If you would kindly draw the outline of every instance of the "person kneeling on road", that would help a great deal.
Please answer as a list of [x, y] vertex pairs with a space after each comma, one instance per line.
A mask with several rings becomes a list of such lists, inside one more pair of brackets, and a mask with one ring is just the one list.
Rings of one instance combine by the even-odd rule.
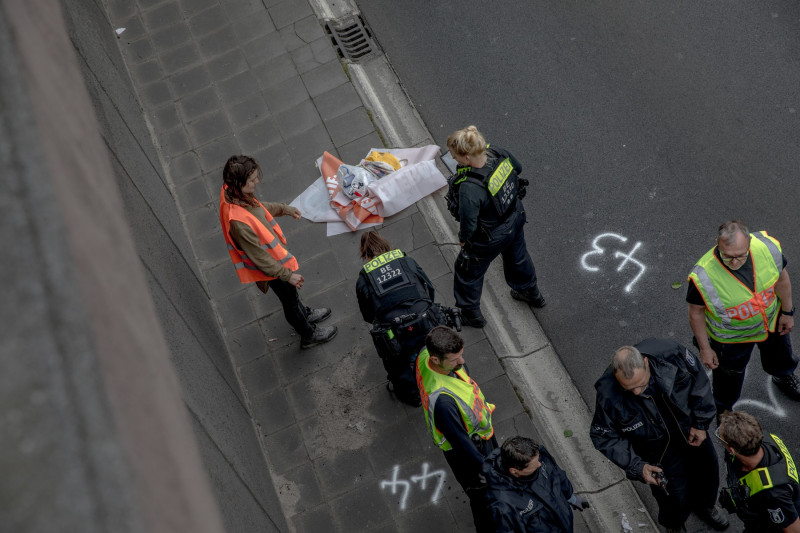
[[400, 250], [393, 250], [387, 240], [374, 231], [362, 233], [360, 249], [361, 258], [367, 262], [360, 271], [356, 285], [356, 293], [363, 320], [373, 324], [371, 334], [378, 354], [381, 358], [389, 380], [398, 399], [417, 408], [421, 403], [415, 375], [416, 356], [425, 343], [425, 337], [433, 327], [450, 323], [450, 316], [458, 330], [458, 311], [443, 307], [433, 302], [435, 293], [432, 283], [417, 262]]
[[717, 455], [713, 445], [707, 437], [707, 430], [715, 416], [715, 406], [709, 381], [696, 356], [683, 346], [671, 340], [650, 338], [634, 346], [623, 346], [614, 352], [611, 364], [596, 384], [596, 406], [590, 433], [595, 448], [624, 470], [628, 478], [649, 484], [659, 507], [658, 522], [670, 531], [683, 531], [685, 522], [692, 510], [715, 529], [724, 530], [730, 524], [715, 502], [719, 485], [719, 471]]
[[765, 441], [762, 429], [757, 419], [748, 413], [726, 411], [720, 415], [720, 422], [717, 435], [726, 450], [726, 458], [728, 486], [720, 492], [720, 503], [730, 512], [735, 513], [745, 523], [745, 533], [756, 533], [779, 532], [800, 533], [800, 487], [796, 465], [787, 447], [779, 437], [773, 434]]
[[543, 446], [538, 445], [531, 439], [517, 435], [506, 440], [501, 447], [492, 451], [483, 464], [483, 471], [487, 484], [486, 500], [492, 517], [495, 533], [573, 533], [573, 508], [582, 511], [590, 506], [586, 500], [574, 493], [572, 485], [565, 473]]
[[474, 125], [450, 134], [446, 146], [458, 164], [456, 175], [449, 180], [448, 209], [460, 224], [458, 237], [462, 248], [455, 262], [454, 277], [454, 293], [456, 305], [462, 309], [464, 325], [481, 328], [487, 324], [481, 312], [480, 305], [485, 273], [498, 254], [502, 257], [505, 280], [511, 289], [511, 296], [538, 308], [544, 307], [545, 301], [538, 288], [535, 269], [526, 245], [524, 231], [526, 216], [521, 199], [524, 195], [527, 182], [517, 175], [523, 170], [520, 162], [506, 150], [495, 146], [490, 147]]
[[299, 268], [297, 260], [285, 247], [286, 240], [280, 227], [272, 217], [289, 215], [298, 220], [301, 215], [299, 210], [286, 204], [269, 202], [263, 205], [255, 196], [255, 187], [261, 181], [262, 171], [254, 159], [245, 155], [230, 156], [223, 170], [223, 184], [220, 195], [220, 218], [223, 235], [227, 244], [229, 253], [241, 283], [254, 283], [265, 295], [270, 287], [281, 302], [286, 320], [301, 337], [301, 348], [307, 348], [330, 341], [338, 333], [335, 326], [318, 326], [317, 324], [330, 316], [331, 310], [327, 308], [312, 309], [302, 304], [297, 291], [302, 288], [304, 277], [296, 272]]

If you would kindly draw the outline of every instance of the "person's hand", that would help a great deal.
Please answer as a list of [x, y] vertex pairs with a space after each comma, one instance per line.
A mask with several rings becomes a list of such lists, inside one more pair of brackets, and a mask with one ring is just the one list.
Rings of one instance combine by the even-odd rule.
[[302, 215], [300, 210], [297, 208], [295, 208], [294, 212], [291, 216], [296, 220], [301, 218]]
[[301, 289], [304, 281], [304, 277], [301, 275], [293, 272], [290, 278], [289, 283], [298, 289]]
[[791, 332], [792, 328], [793, 330], [794, 317], [789, 315], [781, 314], [778, 320], [778, 325], [777, 329], [780, 335], [785, 335]]
[[699, 446], [707, 437], [707, 432], [704, 430], [697, 429], [693, 427], [689, 430], [688, 444], [692, 446]]
[[654, 485], [658, 485], [658, 481], [656, 479], [653, 475], [654, 472], [663, 472], [663, 470], [659, 467], [645, 463], [643, 467], [642, 476], [645, 483]]
[[583, 510], [591, 507], [588, 501], [579, 495], [573, 494], [572, 498], [569, 501], [570, 505], [576, 510], [583, 512]]
[[700, 359], [703, 365], [707, 368], [712, 370], [718, 367], [719, 363], [717, 355], [715, 351], [709, 346], [705, 348], [700, 348]]
[[459, 246], [463, 248], [464, 247], [464, 243], [463, 242], [459, 242]]

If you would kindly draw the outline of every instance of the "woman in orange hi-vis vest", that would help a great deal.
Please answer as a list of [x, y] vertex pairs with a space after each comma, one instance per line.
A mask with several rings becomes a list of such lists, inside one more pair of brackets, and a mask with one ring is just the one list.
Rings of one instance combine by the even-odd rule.
[[299, 297], [298, 289], [302, 288], [304, 277], [298, 273], [298, 261], [285, 247], [286, 240], [280, 227], [273, 217], [288, 215], [298, 220], [301, 215], [299, 210], [286, 204], [273, 202], [261, 203], [255, 197], [255, 187], [261, 180], [262, 172], [255, 160], [249, 156], [237, 155], [229, 158], [223, 170], [223, 184], [220, 194], [220, 217], [223, 235], [226, 241], [231, 259], [241, 283], [254, 283], [265, 294], [270, 287], [281, 301], [286, 319], [301, 337], [301, 348], [307, 348], [330, 341], [337, 333], [336, 326], [320, 326], [316, 324], [327, 318], [332, 311], [328, 308], [312, 309], [303, 305]]

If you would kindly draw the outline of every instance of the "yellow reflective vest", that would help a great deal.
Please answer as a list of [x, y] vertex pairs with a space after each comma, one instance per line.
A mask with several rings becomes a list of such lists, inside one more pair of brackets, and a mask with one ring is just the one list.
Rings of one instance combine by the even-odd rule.
[[[739, 483], [749, 487], [751, 497], [763, 490], [771, 489], [775, 486], [793, 482], [798, 484], [798, 474], [797, 469], [792, 457], [783, 441], [776, 434], [769, 434], [779, 449], [783, 457], [781, 461], [768, 467], [763, 467], [752, 470], [745, 475], [739, 478]], [[785, 462], [785, 466], [781, 464]]]
[[764, 231], [751, 234], [750, 250], [755, 284], [755, 291], [745, 285], [729, 271], [714, 253], [715, 248], [711, 249], [697, 262], [689, 276], [689, 280], [694, 282], [705, 302], [706, 330], [710, 337], [721, 343], [759, 342], [766, 339], [769, 332], [774, 331], [781, 306], [774, 289], [783, 268], [782, 250], [779, 242]]
[[436, 427], [434, 417], [434, 407], [441, 394], [447, 394], [455, 400], [458, 407], [467, 432], [470, 437], [476, 435], [485, 440], [489, 440], [493, 434], [491, 415], [495, 408], [493, 404], [487, 403], [482, 392], [475, 381], [470, 378], [463, 368], [455, 372], [457, 377], [441, 374], [432, 369], [429, 363], [429, 353], [427, 348], [423, 348], [418, 357], [417, 362], [416, 375], [426, 422], [435, 444], [444, 451], [452, 449], [451, 445]]

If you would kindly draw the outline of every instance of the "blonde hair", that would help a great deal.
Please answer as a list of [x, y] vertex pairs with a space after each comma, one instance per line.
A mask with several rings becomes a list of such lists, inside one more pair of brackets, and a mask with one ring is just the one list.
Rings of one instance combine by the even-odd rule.
[[449, 136], [447, 140], [447, 148], [457, 156], [478, 156], [484, 153], [486, 149], [486, 142], [484, 138], [474, 125], [456, 131]]

